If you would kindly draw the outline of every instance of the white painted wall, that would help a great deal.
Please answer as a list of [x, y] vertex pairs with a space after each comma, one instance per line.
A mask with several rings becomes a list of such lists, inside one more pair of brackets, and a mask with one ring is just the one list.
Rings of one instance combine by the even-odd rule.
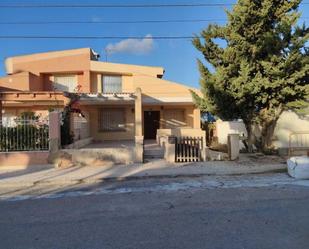
[[301, 131], [305, 131], [309, 132], [309, 114], [305, 117], [301, 117], [294, 112], [290, 111], [287, 111], [282, 114], [277, 123], [277, 124], [274, 135], [274, 140], [275, 140], [273, 144], [276, 148], [288, 148], [289, 146], [289, 136], [291, 132]]
[[[284, 111], [278, 121], [274, 134], [274, 140], [273, 145], [277, 148], [288, 148], [289, 144], [289, 136], [291, 132], [302, 131], [309, 131], [309, 115], [305, 116], [306, 117], [301, 117], [292, 111]], [[216, 123], [217, 134], [219, 143], [223, 144], [227, 144], [227, 138], [228, 134], [234, 133], [243, 134], [247, 135], [246, 129], [242, 121], [227, 121], [217, 120]]]
[[244, 123], [241, 121], [225, 121], [219, 120], [217, 121], [216, 122], [216, 129], [218, 138], [218, 142], [221, 144], [227, 144], [227, 138], [228, 134], [238, 134], [247, 136], [247, 132]]

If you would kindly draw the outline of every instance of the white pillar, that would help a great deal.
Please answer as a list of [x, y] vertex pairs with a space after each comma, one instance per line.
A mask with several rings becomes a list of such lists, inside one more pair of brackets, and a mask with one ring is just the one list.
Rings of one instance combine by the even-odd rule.
[[231, 160], [235, 160], [239, 158], [239, 153], [240, 149], [239, 144], [239, 134], [229, 134], [228, 137], [228, 151], [229, 159]]
[[142, 93], [140, 88], [137, 88], [135, 94], [135, 162], [138, 163], [143, 163], [144, 143], [144, 138], [142, 134]]
[[175, 151], [176, 141], [176, 137], [172, 136], [169, 136], [165, 144], [165, 153], [164, 157], [167, 162], [174, 163], [175, 161]]

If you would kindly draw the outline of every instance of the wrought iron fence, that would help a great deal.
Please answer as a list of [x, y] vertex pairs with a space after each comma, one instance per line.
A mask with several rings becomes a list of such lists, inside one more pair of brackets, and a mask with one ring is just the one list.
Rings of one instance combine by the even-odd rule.
[[47, 119], [43, 120], [33, 119], [23, 119], [15, 118], [17, 119], [2, 121], [0, 123], [0, 152], [23, 151], [44, 151], [49, 149], [49, 124]]

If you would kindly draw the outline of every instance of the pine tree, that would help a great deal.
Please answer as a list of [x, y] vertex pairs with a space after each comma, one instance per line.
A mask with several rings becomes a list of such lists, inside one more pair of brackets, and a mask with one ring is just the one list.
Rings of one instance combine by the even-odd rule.
[[283, 111], [289, 108], [301, 109], [308, 105], [309, 95], [309, 50], [308, 46], [309, 30], [305, 24], [298, 26], [297, 22], [300, 16], [298, 9], [301, 0], [238, 0], [232, 11], [226, 11], [228, 18], [227, 24], [223, 26], [215, 25], [209, 25], [201, 34], [201, 38], [197, 37], [193, 39], [193, 45], [201, 52], [208, 63], [215, 70], [211, 70], [199, 60], [198, 64], [201, 76], [200, 84], [203, 97], [199, 97], [196, 93], [192, 92], [195, 103], [204, 111], [209, 112], [225, 120], [240, 118], [244, 121], [248, 134], [248, 145], [250, 152], [252, 148], [252, 143], [256, 142], [253, 132], [253, 128], [256, 124], [260, 124], [262, 135], [258, 144], [263, 150], [271, 146], [271, 141], [277, 121]]

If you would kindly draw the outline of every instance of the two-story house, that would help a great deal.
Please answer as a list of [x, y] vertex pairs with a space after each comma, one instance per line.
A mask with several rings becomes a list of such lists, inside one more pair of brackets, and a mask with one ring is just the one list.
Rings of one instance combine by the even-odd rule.
[[184, 129], [189, 128], [200, 129], [200, 110], [195, 107], [192, 101], [189, 87], [163, 79], [164, 69], [160, 67], [154, 67], [111, 63], [98, 61], [98, 55], [90, 48], [77, 49], [33, 54], [7, 58], [5, 62], [6, 76], [0, 78], [0, 83], [2, 114], [2, 120], [13, 118], [25, 111], [33, 111], [42, 115], [47, 115], [49, 109], [62, 109], [69, 101], [64, 92], [75, 92], [81, 94], [77, 105], [82, 111], [84, 118], [75, 117], [74, 128], [76, 138], [84, 138], [90, 136], [95, 140], [134, 140], [134, 136], [142, 136], [146, 139], [156, 139], [157, 129]]

